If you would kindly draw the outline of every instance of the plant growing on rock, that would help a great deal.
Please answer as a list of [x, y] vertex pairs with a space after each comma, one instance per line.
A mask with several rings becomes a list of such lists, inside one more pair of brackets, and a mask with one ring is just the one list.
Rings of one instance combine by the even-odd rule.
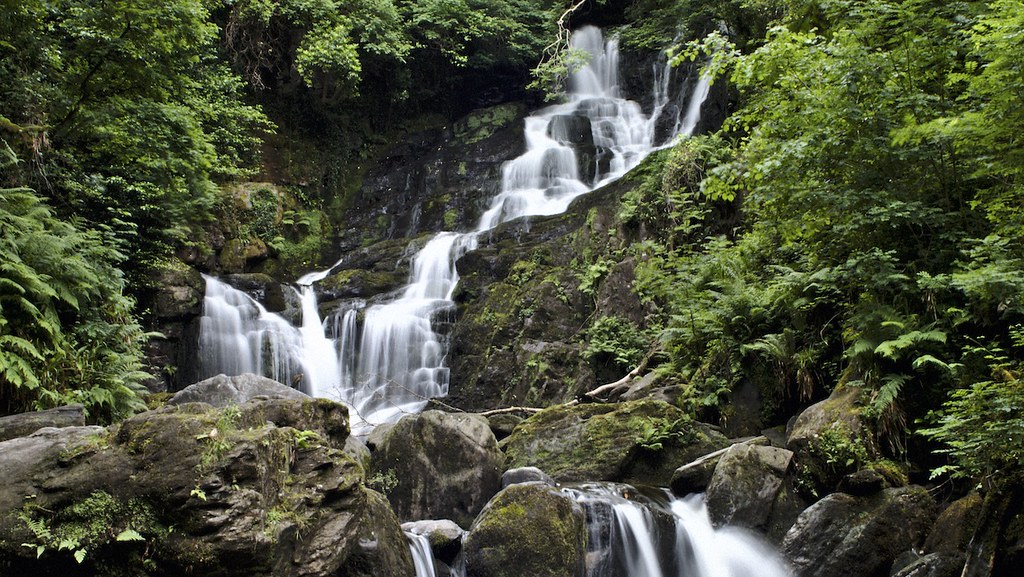
[[[87, 562], [93, 553], [103, 548], [115, 547], [119, 549], [120, 566], [128, 565], [141, 569], [153, 569], [152, 552], [159, 539], [166, 537], [169, 531], [158, 523], [157, 518], [150, 505], [138, 498], [123, 502], [104, 491], [95, 491], [87, 497], [55, 512], [49, 512], [28, 503], [18, 515], [34, 536], [34, 541], [22, 545], [34, 549], [38, 558], [48, 554], [70, 554], [79, 565]], [[106, 569], [98, 566], [99, 574], [107, 574]]]

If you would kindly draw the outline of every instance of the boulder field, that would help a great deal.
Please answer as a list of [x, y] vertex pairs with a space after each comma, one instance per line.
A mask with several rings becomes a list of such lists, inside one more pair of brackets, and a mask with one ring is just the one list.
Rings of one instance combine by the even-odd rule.
[[[674, 406], [658, 400], [560, 405], [529, 416], [499, 443], [486, 416], [433, 410], [404, 418], [363, 441], [350, 436], [346, 406], [305, 396], [265, 378], [250, 376], [213, 378], [185, 389], [165, 405], [106, 428], [84, 425], [75, 408], [0, 418], [0, 430], [12, 431], [0, 445], [0, 573], [5, 575], [410, 576], [415, 572], [405, 532], [426, 536], [441, 575], [460, 564], [473, 577], [584, 576], [587, 535], [585, 512], [561, 488], [577, 480], [626, 482], [704, 492], [713, 523], [746, 528], [778, 546], [796, 576], [947, 576], [971, 569], [970, 575], [1007, 575], [1021, 548], [1006, 529], [1020, 522], [1021, 495], [974, 494], [941, 511], [927, 490], [865, 468], [839, 479], [823, 492], [819, 452], [808, 449], [832, 424], [811, 414], [799, 418], [788, 439], [777, 435], [730, 440], [713, 427], [684, 418]], [[835, 410], [848, 393], [842, 392], [810, 411]]]

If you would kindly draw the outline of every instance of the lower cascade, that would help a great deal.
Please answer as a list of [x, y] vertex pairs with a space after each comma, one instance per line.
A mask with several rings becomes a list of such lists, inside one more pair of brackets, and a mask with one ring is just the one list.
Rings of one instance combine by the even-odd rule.
[[[652, 488], [639, 489], [629, 485], [608, 483], [590, 483], [561, 489], [562, 493], [581, 505], [585, 512], [587, 537], [583, 564], [575, 572], [590, 577], [791, 577], [790, 570], [773, 549], [750, 533], [731, 527], [716, 529], [712, 526], [703, 495], [696, 493], [679, 500], [664, 490]], [[417, 577], [435, 577], [437, 573], [427, 537], [406, 531]], [[466, 566], [466, 560], [460, 556], [449, 570], [454, 575], [463, 576], [475, 573], [474, 568]]]
[[[572, 46], [589, 53], [589, 62], [569, 78], [566, 102], [541, 109], [525, 119], [526, 152], [504, 164], [501, 189], [482, 216], [476, 230], [469, 232], [439, 232], [416, 253], [407, 287], [388, 301], [376, 304], [354, 303], [321, 319], [312, 285], [330, 275], [331, 269], [310, 273], [299, 279], [293, 292], [300, 312], [297, 324], [265, 309], [250, 296], [208, 276], [200, 338], [200, 376], [254, 372], [291, 385], [311, 395], [343, 401], [351, 407], [354, 431], [365, 435], [375, 424], [394, 421], [405, 414], [419, 412], [429, 399], [448, 395], [447, 342], [433, 330], [436, 322], [448, 320], [455, 306], [451, 298], [459, 279], [454, 262], [477, 245], [479, 235], [515, 218], [562, 213], [576, 197], [620, 178], [653, 151], [693, 132], [709, 89], [709, 79], [702, 77], [689, 89], [689, 106], [670, 106], [671, 70], [666, 63], [655, 66], [652, 110], [648, 113], [620, 94], [618, 75], [619, 50], [617, 38], [604, 39], [599, 28], [585, 27], [573, 33]], [[584, 155], [573, 146], [582, 132], [593, 137], [593, 152]]]
[[712, 525], [702, 495], [691, 495], [683, 499], [677, 499], [661, 489], [639, 490], [628, 485], [604, 484], [589, 484], [565, 490], [585, 507], [589, 537], [587, 542], [586, 575], [591, 577], [787, 577], [791, 574], [770, 547], [748, 533], [732, 528], [715, 529]]

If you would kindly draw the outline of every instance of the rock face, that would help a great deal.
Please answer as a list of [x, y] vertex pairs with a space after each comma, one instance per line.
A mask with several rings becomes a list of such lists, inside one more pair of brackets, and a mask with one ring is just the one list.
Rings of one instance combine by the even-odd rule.
[[585, 516], [581, 507], [556, 489], [545, 485], [528, 483], [510, 486], [494, 497], [474, 523], [465, 541], [464, 550], [467, 577], [581, 577], [584, 573], [584, 551], [586, 540]]
[[706, 426], [688, 421], [679, 409], [662, 401], [632, 401], [618, 404], [587, 404], [553, 407], [537, 413], [519, 425], [504, 445], [509, 458], [510, 467], [538, 467], [558, 481], [608, 480], [665, 486], [677, 466], [728, 445], [726, 439]]
[[469, 414], [454, 414], [431, 410], [418, 415], [406, 416], [393, 426], [375, 446], [370, 473], [371, 477], [389, 480], [395, 485], [386, 492], [394, 510], [402, 520], [434, 519], [450, 519], [467, 528], [490, 498], [499, 491], [505, 459], [485, 418]]
[[426, 520], [403, 523], [401, 528], [408, 532], [427, 537], [432, 552], [435, 558], [446, 564], [452, 564], [462, 547], [462, 540], [466, 532], [454, 522], [449, 520]]
[[84, 409], [82, 405], [76, 404], [45, 410], [0, 417], [0, 442], [19, 437], [28, 435], [44, 427], [52, 427], [56, 428], [78, 426], [85, 426], [85, 420]]
[[835, 493], [823, 499], [803, 512], [786, 536], [783, 545], [783, 554], [793, 566], [795, 577], [886, 577], [897, 555], [921, 543], [935, 517], [935, 503], [923, 487], [911, 486], [887, 490], [870, 497], [856, 497], [842, 493]]
[[708, 509], [713, 523], [717, 525], [734, 525], [762, 531], [767, 530], [777, 500], [783, 492], [783, 486], [792, 465], [793, 453], [785, 449], [744, 444], [736, 444], [726, 451], [715, 468], [706, 493]]
[[346, 407], [320, 399], [262, 399], [220, 410], [206, 404], [188, 403], [143, 413], [108, 429], [94, 427], [46, 428], [32, 435], [0, 443], [0, 466], [6, 480], [0, 492], [0, 565], [14, 574], [104, 576], [146, 572], [151, 575], [256, 576], [411, 575], [412, 563], [398, 521], [382, 497], [362, 486], [362, 469], [342, 451], [348, 434]]
[[[869, 452], [873, 453], [871, 437], [861, 417], [862, 389], [846, 385], [839, 385], [828, 398], [805, 409], [795, 419], [787, 432], [787, 448], [794, 452], [798, 473], [804, 481], [805, 490], [813, 495], [825, 495], [835, 490], [844, 476], [855, 472], [859, 463]], [[857, 479], [851, 479], [856, 485]]]
[[382, 240], [414, 236], [425, 231], [471, 229], [484, 208], [479, 201], [495, 194], [501, 181], [501, 163], [520, 154], [524, 148], [521, 120], [526, 108], [518, 104], [505, 104], [474, 111], [447, 126], [439, 126], [404, 136], [401, 141], [381, 152], [349, 194], [345, 196], [335, 242], [337, 254], [327, 256], [335, 259], [345, 253]]
[[200, 402], [222, 408], [232, 405], [240, 405], [257, 397], [289, 399], [309, 399], [307, 395], [268, 378], [252, 374], [245, 374], [231, 377], [221, 374], [188, 386], [176, 394], [168, 401], [169, 405]]

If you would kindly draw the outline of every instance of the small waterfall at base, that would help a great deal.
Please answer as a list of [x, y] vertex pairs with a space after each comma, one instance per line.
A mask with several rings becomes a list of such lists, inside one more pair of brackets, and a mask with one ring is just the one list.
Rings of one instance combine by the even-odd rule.
[[406, 531], [405, 535], [410, 547], [410, 550], [414, 565], [416, 577], [436, 577], [434, 565], [434, 559], [428, 538], [424, 535], [420, 535]]
[[[209, 277], [200, 339], [202, 376], [251, 371], [297, 386], [311, 394], [343, 401], [353, 409], [353, 431], [363, 435], [376, 424], [397, 420], [402, 414], [419, 412], [429, 399], [448, 395], [447, 343], [434, 330], [436, 321], [448, 320], [455, 305], [450, 298], [459, 279], [454, 262], [476, 246], [479, 235], [509, 220], [528, 216], [557, 214], [566, 210], [573, 199], [622, 176], [654, 150], [671, 144], [678, 135], [688, 136], [696, 127], [701, 105], [708, 94], [709, 80], [702, 76], [690, 92], [686, 116], [669, 99], [671, 72], [667, 65], [655, 68], [653, 110], [646, 115], [639, 104], [621, 97], [618, 76], [618, 39], [605, 40], [598, 28], [585, 27], [572, 33], [572, 46], [589, 52], [590, 61], [570, 77], [566, 102], [539, 110], [525, 119], [526, 152], [502, 166], [502, 189], [482, 216], [476, 230], [468, 233], [440, 232], [417, 253], [408, 285], [398, 298], [368, 307], [363, 302], [335, 312], [321, 322], [311, 285], [328, 276], [332, 269], [309, 273], [297, 281], [303, 320], [298, 328], [266, 310], [249, 297]], [[670, 126], [663, 139], [658, 139], [659, 126]]]
[[734, 528], [713, 529], [702, 495], [693, 495], [679, 501], [661, 489], [640, 490], [627, 485], [605, 484], [589, 484], [563, 490], [583, 505], [586, 512], [589, 535], [586, 561], [587, 577], [790, 577], [791, 573], [772, 548], [749, 534]]

